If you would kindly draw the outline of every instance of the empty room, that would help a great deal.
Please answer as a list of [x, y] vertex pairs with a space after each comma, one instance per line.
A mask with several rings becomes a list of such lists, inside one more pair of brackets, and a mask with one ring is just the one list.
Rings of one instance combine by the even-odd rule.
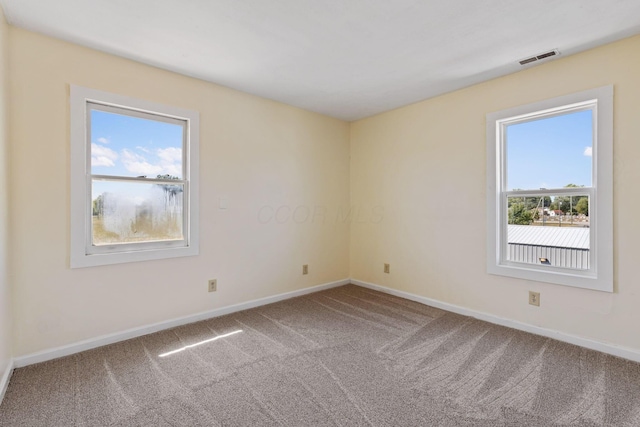
[[640, 276], [634, 268], [640, 258], [640, 196], [640, 2], [635, 0], [441, 1], [188, 0], [88, 1], [0, 0], [0, 426], [640, 426]]

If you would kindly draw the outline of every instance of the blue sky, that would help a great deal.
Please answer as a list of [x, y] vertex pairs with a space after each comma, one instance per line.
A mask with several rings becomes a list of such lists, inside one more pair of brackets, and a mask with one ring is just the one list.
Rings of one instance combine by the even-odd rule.
[[519, 189], [560, 188], [570, 183], [579, 185], [592, 186], [592, 111], [588, 110], [507, 126], [507, 190]]
[[182, 178], [182, 126], [168, 123], [117, 114], [96, 110], [91, 110], [91, 143], [92, 173], [104, 175], [135, 176], [146, 176], [153, 179], [158, 175], [168, 174]]

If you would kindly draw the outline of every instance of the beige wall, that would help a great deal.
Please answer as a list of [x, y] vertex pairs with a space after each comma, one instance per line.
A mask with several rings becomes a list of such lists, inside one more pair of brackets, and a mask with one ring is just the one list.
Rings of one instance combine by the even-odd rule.
[[8, 56], [9, 30], [3, 13], [0, 8], [0, 377], [1, 379], [9, 364], [12, 354], [12, 348], [11, 313], [12, 313], [9, 276], [9, 171], [8, 122], [7, 118], [8, 110], [8, 92], [7, 88], [8, 66]]
[[[609, 45], [353, 123], [351, 129], [351, 179], [352, 203], [356, 205], [381, 205], [384, 209], [384, 218], [380, 223], [354, 222], [351, 228], [351, 277], [502, 317], [601, 341], [640, 350], [640, 336], [636, 326], [640, 321], [640, 282], [637, 268], [640, 257], [640, 225], [636, 214], [640, 211], [640, 200], [636, 191], [640, 175], [640, 36]], [[608, 84], [615, 85], [614, 124], [614, 243], [615, 293], [611, 294], [495, 276], [486, 274], [485, 115], [490, 112]], [[541, 308], [535, 308], [527, 304], [528, 289], [541, 292]], [[382, 273], [384, 261], [391, 263], [391, 274]]]
[[[14, 357], [219, 307], [351, 277], [522, 322], [640, 350], [640, 337], [634, 325], [639, 321], [640, 289], [634, 268], [639, 254], [640, 231], [634, 214], [640, 207], [633, 190], [640, 177], [640, 126], [638, 102], [640, 98], [640, 36], [353, 123], [347, 123], [21, 30], [10, 28], [11, 162], [11, 216]], [[487, 275], [485, 271], [485, 113], [607, 84], [615, 84], [615, 164], [614, 225], [616, 293], [609, 294]], [[201, 249], [198, 257], [69, 270], [69, 135], [68, 96], [70, 83], [201, 111]], [[0, 337], [0, 369], [10, 353], [7, 335], [8, 311], [2, 306]], [[541, 291], [542, 305], [539, 309], [527, 305], [527, 290]], [[0, 222], [1, 262], [6, 262], [6, 219]], [[206, 280], [218, 278], [218, 293], [206, 293]], [[7, 304], [7, 275], [0, 286], [0, 304]], [[5, 159], [6, 138], [0, 135], [0, 159]], [[218, 210], [219, 198], [228, 198], [229, 210]], [[302, 276], [300, 272], [303, 263], [310, 263], [310, 275]], [[391, 263], [391, 274], [382, 274], [382, 263]], [[0, 96], [0, 121], [6, 100]], [[0, 191], [8, 184], [0, 177]], [[270, 215], [281, 206], [277, 219]], [[6, 44], [6, 24], [1, 34]]]
[[[15, 357], [82, 340], [229, 305], [347, 278], [349, 274], [349, 222], [335, 220], [336, 213], [349, 205], [349, 124], [344, 122], [56, 40], [11, 27], [11, 56], [12, 220], [15, 326]], [[200, 111], [201, 130], [200, 149], [200, 255], [195, 257], [69, 270], [69, 83]], [[259, 212], [265, 206], [299, 208], [292, 219], [287, 208], [281, 209], [277, 221], [271, 218], [269, 208]], [[207, 294], [207, 279], [218, 278], [218, 292]], [[228, 198], [229, 209], [219, 210], [219, 198]], [[309, 264], [310, 274], [302, 277], [301, 270], [304, 263]], [[317, 214], [307, 216], [307, 208]]]

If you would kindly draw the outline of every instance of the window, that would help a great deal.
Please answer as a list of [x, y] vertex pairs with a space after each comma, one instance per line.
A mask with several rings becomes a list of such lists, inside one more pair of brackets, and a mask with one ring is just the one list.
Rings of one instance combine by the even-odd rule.
[[487, 269], [488, 273], [609, 292], [613, 291], [612, 163], [613, 129], [613, 86], [609, 86], [492, 113], [487, 115]]
[[197, 112], [162, 105], [71, 85], [71, 268], [82, 267], [194, 255], [198, 253], [197, 215], [198, 173], [198, 139], [199, 117]]

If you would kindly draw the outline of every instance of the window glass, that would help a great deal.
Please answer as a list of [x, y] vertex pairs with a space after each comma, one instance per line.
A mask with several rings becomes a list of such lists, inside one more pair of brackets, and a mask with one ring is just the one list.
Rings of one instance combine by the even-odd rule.
[[94, 180], [92, 192], [92, 244], [96, 246], [103, 245], [156, 241], [182, 240], [184, 236], [183, 229], [183, 204], [184, 188], [182, 184], [159, 183], [153, 184]]
[[588, 270], [590, 266], [590, 233], [589, 210], [589, 194], [577, 194], [553, 196], [507, 196], [507, 248], [505, 256], [506, 261], [580, 270]]
[[506, 127], [507, 181], [507, 190], [553, 188], [561, 188], [570, 184], [580, 186], [590, 187], [592, 183], [593, 112], [589, 110], [575, 112], [518, 123], [510, 124]]
[[183, 142], [184, 124], [177, 124], [97, 110], [95, 106], [91, 110], [90, 128], [91, 150], [91, 174], [154, 178], [160, 176], [170, 176], [180, 180], [183, 175]]
[[183, 148], [186, 123], [176, 119], [93, 103], [89, 103], [90, 125], [89, 133], [92, 178], [91, 201], [92, 205], [91, 246], [97, 246], [132, 243], [183, 240], [185, 234], [183, 217], [184, 197]]

